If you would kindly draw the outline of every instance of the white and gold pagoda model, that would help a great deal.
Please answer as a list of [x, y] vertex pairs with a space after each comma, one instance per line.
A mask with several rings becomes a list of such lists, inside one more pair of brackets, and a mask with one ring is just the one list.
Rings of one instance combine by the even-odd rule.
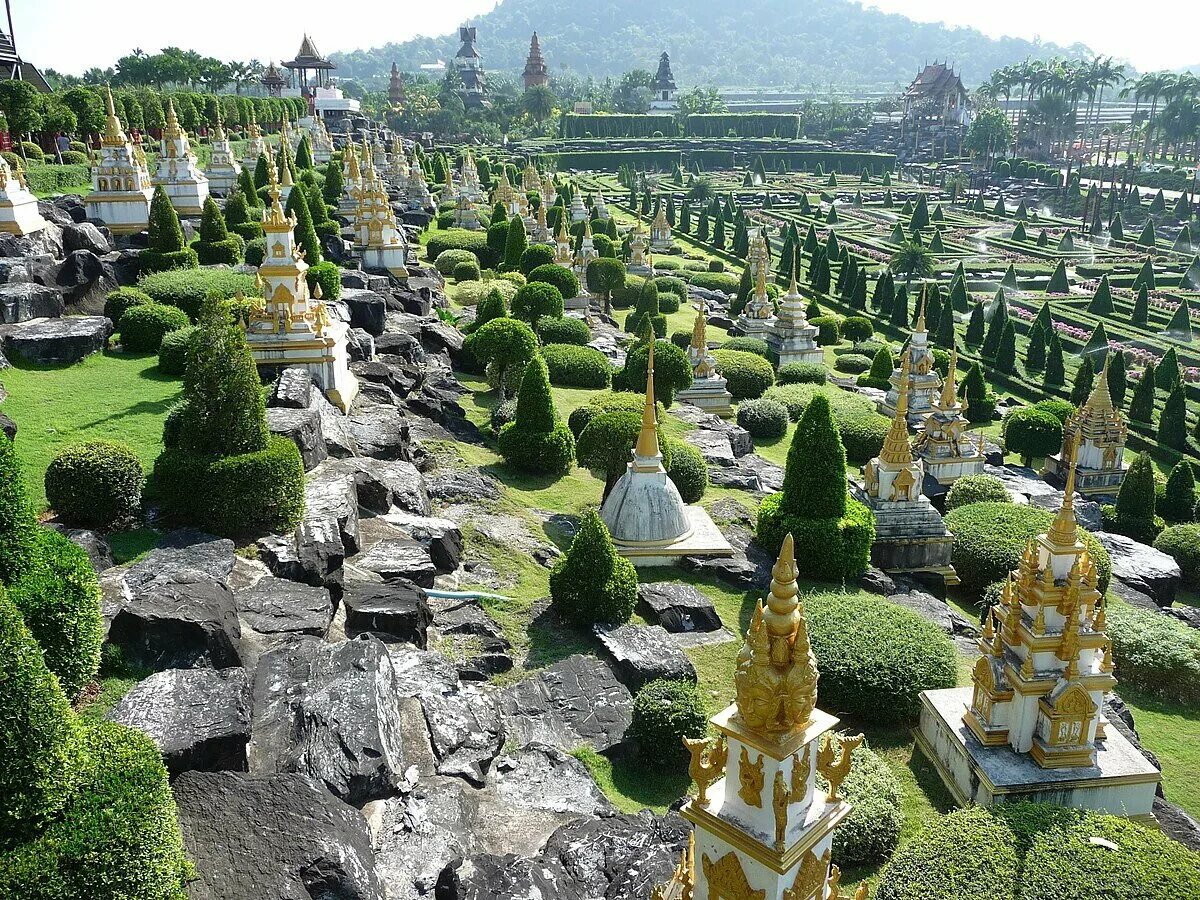
[[597, 189], [596, 193], [593, 197], [593, 217], [600, 220], [608, 221], [611, 217], [611, 213], [608, 208], [606, 200], [601, 189]]
[[217, 103], [217, 114], [214, 131], [210, 138], [211, 155], [209, 165], [205, 172], [210, 190], [226, 197], [236, 186], [242, 168], [235, 158], [221, 120], [220, 103]]
[[561, 266], [568, 268], [572, 267], [572, 254], [569, 234], [568, 234], [565, 220], [565, 216], [560, 218], [558, 232], [555, 238], [555, 248], [554, 263]]
[[[904, 390], [907, 394], [906, 406], [910, 424], [916, 424], [932, 410], [941, 390], [941, 379], [934, 367], [934, 359], [929, 345], [925, 316], [925, 298], [923, 293], [917, 323], [902, 354], [908, 359], [908, 367], [898, 366], [894, 369], [890, 379], [890, 387], [881, 404], [881, 412], [890, 417], [895, 413], [900, 392]], [[907, 376], [901, 373], [907, 371]]]
[[415, 210], [434, 211], [435, 207], [424, 171], [415, 154], [410, 168], [407, 189], [407, 202], [410, 209]]
[[1079, 538], [1074, 512], [1075, 462], [1072, 448], [1064, 498], [1048, 532], [1030, 540], [1018, 566], [1005, 583], [1001, 599], [985, 621], [971, 687], [923, 692], [918, 744], [935, 764], [958, 802], [984, 804], [1025, 800], [1098, 811], [1153, 823], [1152, 808], [1161, 773], [1104, 718], [1104, 695], [1114, 687], [1112, 643], [1106, 632], [1106, 612], [1096, 564]]
[[530, 233], [530, 240], [535, 243], [546, 244], [554, 244], [555, 240], [548, 226], [547, 217], [547, 209], [546, 204], [542, 203], [538, 205], [536, 214], [535, 223]]
[[707, 343], [705, 302], [701, 299], [693, 327], [692, 338], [687, 353], [693, 372], [693, 381], [690, 387], [676, 393], [676, 399], [698, 407], [708, 412], [725, 417], [732, 416], [732, 396], [727, 387], [727, 380], [717, 373], [715, 360], [710, 351]]
[[131, 143], [115, 113], [111, 90], [106, 88], [106, 124], [99, 152], [93, 155], [91, 168], [92, 190], [85, 198], [88, 217], [102, 222], [115, 234], [134, 234], [147, 229], [153, 188], [143, 153]]
[[1046, 457], [1044, 473], [1060, 480], [1066, 477], [1067, 446], [1071, 436], [1078, 436], [1076, 475], [1076, 490], [1087, 496], [1116, 495], [1126, 474], [1124, 451], [1128, 434], [1128, 428], [1122, 415], [1112, 402], [1107, 379], [1109, 357], [1106, 357], [1102, 372], [1095, 380], [1091, 393], [1084, 404], [1067, 421], [1064, 427], [1064, 444], [1062, 453]]
[[295, 217], [285, 217], [278, 182], [273, 168], [268, 168], [269, 205], [263, 214], [263, 229], [266, 240], [266, 255], [256, 274], [262, 297], [246, 325], [247, 340], [257, 365], [270, 376], [287, 367], [299, 366], [308, 371], [332, 403], [344, 412], [348, 411], [358, 392], [358, 382], [349, 369], [347, 342], [349, 324], [332, 320], [318, 289], [311, 295], [304, 275], [308, 266], [294, 236]]
[[[900, 394], [899, 402], [879, 456], [870, 460], [864, 468], [864, 500], [876, 517], [876, 537], [871, 550], [871, 564], [887, 572], [920, 573], [940, 577], [945, 587], [960, 583], [951, 564], [953, 540], [940, 515], [922, 491], [924, 472], [922, 461], [912, 453], [908, 437], [905, 394]], [[902, 367], [907, 369], [909, 362], [906, 356]]]
[[570, 267], [577, 276], [580, 286], [579, 294], [575, 297], [569, 298], [564, 298], [564, 307], [568, 309], [585, 310], [589, 307], [591, 298], [587, 286], [587, 268], [593, 260], [599, 257], [599, 251], [595, 248], [589, 220], [584, 222], [584, 232], [581, 236], [578, 249], [570, 256]]
[[[394, 189], [402, 195], [406, 195], [409, 164], [400, 139], [396, 137], [392, 143], [384, 173], [389, 187]], [[460, 181], [459, 196], [466, 196], [474, 202], [480, 198], [468, 190], [464, 190]]]
[[368, 155], [368, 162], [364, 171], [355, 223], [356, 234], [355, 249], [359, 253], [364, 270], [385, 271], [398, 278], [407, 279], [408, 244], [403, 231], [398, 225], [383, 182]]
[[735, 323], [734, 329], [741, 335], [768, 341], [776, 325], [773, 303], [769, 295], [767, 286], [769, 265], [764, 257], [756, 267], [754, 275], [754, 285], [752, 293]]
[[521, 215], [520, 194], [509, 181], [506, 170], [502, 166], [497, 186], [493, 193], [492, 204], [502, 204], [506, 215], [510, 218]]
[[281, 140], [279, 151], [279, 160], [277, 164], [268, 146], [268, 165], [277, 165], [279, 172], [279, 186], [282, 202], [286, 205], [290, 197], [291, 192], [294, 186], [294, 181], [292, 175], [292, 157], [286, 141]]
[[242, 161], [242, 166], [252, 172], [254, 171], [259, 158], [266, 153], [266, 145], [260, 128], [256, 121], [252, 108], [251, 108], [247, 130], [247, 151]]
[[653, 252], [668, 252], [673, 249], [674, 245], [671, 228], [666, 217], [665, 204], [660, 203], [657, 213], [650, 227], [650, 247]]
[[750, 274], [752, 280], [756, 279], [760, 268], [765, 267], [769, 268], [769, 246], [766, 234], [765, 228], [759, 228], [755, 231], [750, 243], [747, 257]]
[[[662, 900], [839, 900], [841, 873], [831, 859], [835, 829], [852, 811], [838, 791], [851, 770], [852, 754], [864, 738], [834, 735], [839, 719], [817, 708], [818, 669], [807, 631], [806, 614], [798, 592], [794, 542], [789, 533], [773, 568], [768, 597], [758, 602], [735, 666], [735, 701], [711, 719], [716, 739], [683, 739], [691, 756], [690, 773], [697, 786], [697, 795], [685, 804], [680, 814], [693, 825], [693, 834], [671, 881], [655, 888], [652, 898]], [[853, 897], [865, 900], [868, 888], [863, 884]]]
[[572, 193], [569, 210], [570, 219], [572, 223], [582, 222], [588, 219], [588, 213], [583, 201], [582, 194], [577, 185]]
[[732, 556], [732, 548], [702, 507], [686, 505], [665, 469], [659, 443], [654, 388], [654, 341], [650, 341], [648, 350], [646, 391], [641, 428], [625, 472], [602, 503], [600, 515], [612, 536], [617, 551], [637, 565], [668, 565], [686, 556]]
[[483, 199], [483, 192], [480, 183], [478, 168], [472, 152], [468, 149], [462, 161], [459, 193], [468, 197], [474, 202], [478, 202]]
[[338, 200], [338, 213], [348, 218], [354, 218], [357, 214], [359, 199], [363, 187], [362, 172], [357, 145], [352, 141], [346, 145], [343, 156], [343, 187], [342, 194]]
[[984, 436], [980, 431], [975, 441], [970, 438], [967, 431], [969, 423], [965, 415], [969, 401], [964, 397], [961, 403], [957, 395], [956, 378], [957, 350], [952, 348], [947, 376], [942, 385], [940, 396], [933, 408], [924, 418], [924, 427], [918, 434], [914, 443], [915, 452], [923, 461], [926, 473], [945, 488], [961, 477], [982, 474], [985, 460], [983, 444]]
[[794, 362], [816, 364], [824, 364], [824, 352], [815, 340], [819, 330], [809, 323], [806, 317], [804, 301], [799, 291], [794, 266], [788, 291], [781, 299], [774, 323], [766, 338], [774, 362], [780, 367]]
[[456, 201], [455, 216], [455, 227], [471, 230], [481, 230], [479, 214], [474, 202], [468, 195], [460, 193]]
[[308, 135], [314, 165], [321, 166], [328, 162], [332, 155], [333, 149], [332, 139], [328, 132], [320, 115], [300, 117], [296, 123], [297, 129]]
[[12, 170], [4, 158], [0, 156], [0, 233], [22, 236], [42, 230], [48, 224], [40, 214], [36, 198], [28, 188], [21, 160], [18, 155], [16, 171]]
[[541, 187], [541, 193], [543, 204], [548, 208], [555, 205], [558, 199], [558, 195], [553, 177], [548, 174], [543, 179]]
[[647, 256], [648, 243], [646, 230], [640, 215], [638, 215], [629, 236], [630, 257], [626, 268], [629, 273], [646, 276], [652, 274], [652, 269], [650, 261]]
[[162, 186], [176, 211], [182, 215], [197, 216], [201, 214], [203, 204], [209, 195], [209, 186], [207, 178], [198, 166], [196, 158], [192, 153], [186, 132], [180, 125], [172, 101], [168, 98], [165, 125], [160, 143], [160, 152], [154, 184]]
[[541, 176], [531, 159], [529, 159], [522, 173], [522, 189], [526, 192], [541, 191]]

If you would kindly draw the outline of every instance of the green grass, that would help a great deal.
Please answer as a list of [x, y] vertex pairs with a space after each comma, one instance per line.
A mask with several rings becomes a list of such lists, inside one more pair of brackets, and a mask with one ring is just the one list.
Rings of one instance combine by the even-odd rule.
[[0, 379], [9, 393], [2, 410], [18, 424], [16, 447], [23, 462], [31, 500], [39, 510], [46, 506], [43, 475], [54, 454], [66, 444], [89, 439], [117, 440], [130, 446], [148, 470], [161, 450], [163, 421], [180, 392], [180, 381], [159, 374], [156, 355], [95, 354], [72, 366], [41, 366], [14, 361], [14, 367], [0, 374]]
[[1200, 784], [1195, 776], [1200, 772], [1200, 710], [1171, 700], [1143, 695], [1126, 685], [1118, 683], [1117, 690], [1133, 714], [1136, 728], [1144, 746], [1156, 753], [1162, 765], [1164, 793], [1167, 799], [1181, 807], [1194, 817], [1200, 817]]

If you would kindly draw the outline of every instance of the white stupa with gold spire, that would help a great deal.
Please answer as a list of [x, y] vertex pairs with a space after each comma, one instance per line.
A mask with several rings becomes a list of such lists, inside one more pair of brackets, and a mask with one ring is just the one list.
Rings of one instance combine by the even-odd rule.
[[1108, 384], [1109, 355], [1105, 359], [1102, 371], [1095, 379], [1092, 390], [1084, 404], [1064, 423], [1064, 445], [1061, 453], [1046, 457], [1044, 473], [1059, 481], [1066, 476], [1068, 443], [1075, 438], [1077, 459], [1076, 490], [1085, 496], [1116, 495], [1126, 474], [1124, 451], [1128, 436], [1128, 427], [1121, 413], [1113, 403]]
[[[280, 144], [278, 162], [279, 173], [278, 173], [281, 198], [285, 205], [288, 201], [295, 182], [292, 173], [294, 158], [286, 140], [281, 140]], [[268, 161], [272, 161], [269, 154]]]
[[668, 565], [684, 556], [732, 556], [732, 548], [702, 507], [685, 505], [674, 483], [667, 475], [659, 443], [654, 384], [654, 358], [656, 341], [651, 341], [648, 348], [646, 389], [641, 428], [625, 472], [605, 498], [599, 513], [612, 536], [617, 551], [637, 565]]
[[563, 267], [570, 268], [572, 264], [572, 255], [570, 237], [567, 230], [565, 215], [560, 218], [558, 231], [555, 237], [555, 248], [554, 263]]
[[459, 195], [468, 197], [474, 204], [480, 202], [484, 196], [480, 182], [478, 168], [472, 151], [468, 149], [463, 157], [460, 170]]
[[234, 155], [221, 118], [220, 103], [218, 103], [216, 120], [213, 132], [210, 136], [210, 144], [211, 152], [209, 165], [205, 171], [210, 190], [223, 196], [228, 196], [237, 185], [238, 177], [242, 170]]
[[548, 174], [544, 176], [541, 187], [541, 194], [544, 205], [548, 208], [554, 205], [557, 201], [558, 195], [554, 180], [552, 176]]
[[308, 266], [294, 236], [295, 218], [285, 216], [278, 181], [273, 167], [268, 167], [268, 193], [271, 200], [263, 213], [263, 227], [267, 252], [256, 274], [262, 297], [245, 325], [247, 340], [258, 368], [270, 376], [285, 368], [296, 366], [306, 369], [334, 405], [346, 413], [358, 392], [358, 382], [349, 369], [347, 342], [349, 326], [344, 322], [332, 320], [318, 288], [311, 295], [305, 276]]
[[315, 115], [307, 115], [298, 119], [296, 123], [297, 129], [308, 135], [314, 166], [324, 166], [332, 156], [334, 150], [331, 137], [320, 114]]
[[554, 237], [549, 228], [547, 218], [547, 208], [545, 203], [539, 203], [536, 213], [534, 225], [530, 233], [530, 240], [535, 243], [546, 244], [554, 244]]
[[502, 204], [506, 214], [510, 218], [521, 215], [519, 194], [513, 186], [508, 177], [507, 171], [503, 165], [500, 169], [500, 175], [491, 199], [492, 204]]
[[342, 194], [338, 201], [338, 211], [342, 216], [352, 219], [356, 218], [359, 201], [359, 197], [363, 187], [362, 174], [358, 146], [351, 140], [346, 146], [343, 153], [343, 187]]
[[924, 416], [924, 428], [918, 433], [913, 448], [924, 464], [926, 473], [946, 488], [962, 476], [982, 474], [985, 460], [982, 443], [984, 436], [980, 431], [973, 439], [968, 431], [969, 423], [965, 415], [968, 401], [957, 397], [956, 375], [957, 351], [955, 347], [951, 352], [947, 376], [943, 382], [939, 397], [931, 411]]
[[1091, 810], [1153, 822], [1152, 807], [1161, 772], [1105, 721], [1103, 699], [1115, 685], [1113, 653], [1097, 564], [1080, 538], [1073, 508], [1076, 470], [1072, 445], [1064, 497], [1048, 532], [1030, 539], [1017, 567], [1006, 579], [1000, 600], [985, 621], [971, 687], [923, 692], [919, 744], [936, 763], [957, 802], [987, 804], [1025, 800]]
[[[740, 335], [768, 340], [776, 325], [774, 306], [768, 291], [769, 261], [765, 254], [759, 254], [752, 262], [752, 275], [754, 279], [752, 292], [736, 322], [734, 328]], [[765, 247], [765, 236], [760, 228], [759, 239]]]
[[540, 191], [541, 187], [541, 176], [531, 158], [529, 158], [522, 172], [522, 189], [526, 192]]
[[824, 352], [816, 341], [818, 329], [809, 323], [806, 317], [804, 299], [799, 291], [795, 270], [798, 266], [793, 266], [788, 292], [780, 300], [774, 323], [766, 339], [774, 361], [778, 367], [793, 363], [824, 364]]
[[123, 130], [115, 111], [111, 90], [106, 88], [106, 123], [98, 153], [93, 154], [91, 167], [92, 191], [84, 198], [88, 217], [102, 222], [115, 234], [134, 234], [147, 229], [153, 185], [140, 148], [135, 147]]
[[902, 365], [895, 368], [890, 379], [890, 387], [881, 404], [881, 412], [890, 417], [896, 412], [899, 393], [903, 390], [907, 393], [907, 412], [910, 424], [916, 424], [932, 410], [941, 390], [941, 379], [934, 366], [934, 359], [929, 345], [925, 314], [925, 296], [923, 291], [917, 321], [908, 343], [902, 352], [908, 359], [908, 375], [902, 376]]
[[209, 195], [209, 186], [207, 178], [198, 166], [196, 158], [192, 153], [186, 132], [180, 125], [172, 101], [168, 97], [165, 123], [160, 144], [160, 153], [154, 180], [156, 186], [161, 185], [176, 211], [181, 215], [196, 216], [201, 215], [203, 204]]
[[693, 372], [693, 382], [689, 388], [677, 392], [676, 399], [723, 417], [733, 416], [732, 396], [727, 387], [727, 380], [717, 373], [715, 359], [709, 349], [707, 339], [705, 301], [701, 300], [693, 326], [692, 338], [687, 353]]
[[765, 266], [769, 268], [770, 251], [765, 228], [757, 228], [751, 239], [747, 257], [747, 261], [750, 272], [752, 283], [757, 277], [759, 269]]
[[672, 237], [672, 231], [666, 215], [665, 203], [660, 202], [655, 216], [650, 227], [650, 247], [653, 252], [664, 253], [671, 251], [675, 246]]
[[260, 127], [257, 123], [252, 106], [249, 115], [249, 121], [247, 127], [247, 150], [241, 165], [253, 173], [260, 157], [266, 154], [266, 145]]
[[432, 211], [436, 208], [431, 194], [424, 170], [416, 156], [414, 155], [409, 172], [406, 195], [409, 208], [413, 210], [419, 210]]
[[37, 199], [29, 189], [26, 180], [21, 158], [17, 156], [17, 168], [13, 170], [4, 158], [0, 156], [0, 233], [19, 235], [26, 235], [42, 230], [47, 223], [38, 210]]
[[[875, 538], [871, 553], [871, 564], [887, 572], [920, 573], [940, 578], [946, 587], [960, 583], [951, 563], [953, 540], [940, 515], [922, 491], [924, 476], [923, 462], [912, 452], [907, 431], [906, 395], [901, 394], [880, 454], [864, 466], [864, 501], [875, 515]], [[902, 368], [908, 369], [909, 359], [905, 357]]]
[[601, 220], [608, 221], [611, 217], [611, 213], [607, 206], [606, 198], [603, 193], [602, 189], [598, 188], [593, 198], [593, 217]]
[[647, 254], [649, 244], [646, 230], [640, 214], [636, 214], [636, 221], [629, 234], [629, 244], [630, 256], [626, 268], [629, 273], [644, 276], [651, 275], [652, 269]]
[[588, 219], [588, 213], [584, 203], [582, 193], [577, 184], [572, 191], [569, 209], [569, 215], [572, 223], [582, 222]]
[[[655, 889], [654, 900], [840, 900], [840, 870], [831, 860], [835, 831], [852, 809], [838, 793], [852, 766], [852, 754], [864, 738], [835, 735], [839, 719], [817, 708], [818, 666], [808, 636], [805, 610], [798, 588], [794, 541], [788, 534], [772, 570], [769, 594], [758, 602], [736, 664], [734, 702], [710, 720], [716, 739], [684, 740], [691, 757], [690, 773], [697, 786], [696, 796], [686, 802], [680, 814], [693, 825], [693, 835], [670, 882]], [[866, 884], [853, 895], [858, 900], [866, 900]]]
[[381, 176], [376, 171], [369, 157], [363, 175], [358, 209], [355, 221], [356, 235], [356, 250], [360, 254], [364, 270], [385, 271], [394, 276], [406, 279], [408, 248], [406, 237], [398, 225]]

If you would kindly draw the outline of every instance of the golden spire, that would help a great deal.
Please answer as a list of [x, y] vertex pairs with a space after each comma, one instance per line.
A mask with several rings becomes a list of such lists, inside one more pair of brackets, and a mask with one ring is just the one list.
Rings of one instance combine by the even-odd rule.
[[926, 297], [927, 285], [923, 285], [922, 289], [918, 320], [916, 325], [915, 332], [927, 332], [925, 315], [926, 307]]
[[761, 298], [767, 296], [766, 265], [764, 259], [757, 267], [756, 275], [755, 296]]
[[799, 260], [794, 258], [792, 267], [788, 292], [788, 297], [798, 297], [799, 295], [796, 270], [799, 268]]
[[173, 99], [168, 97], [165, 126], [163, 132], [164, 139], [169, 140], [177, 139], [180, 135], [181, 129], [173, 103]]
[[226, 141], [226, 135], [223, 127], [223, 123], [221, 115], [221, 104], [218, 98], [216, 105], [215, 140], [220, 141]]
[[816, 692], [819, 675], [808, 637], [804, 609], [799, 600], [793, 536], [789, 533], [784, 539], [779, 556], [773, 568], [769, 593], [765, 602], [759, 601], [742, 649], [739, 654], [735, 677], [736, 703], [740, 717], [750, 729], [769, 733], [790, 732], [808, 723], [816, 704]]
[[591, 240], [593, 236], [590, 225], [590, 220], [585, 217], [584, 223], [585, 225], [583, 237], [587, 240]]
[[910, 356], [905, 352], [902, 361], [900, 383], [902, 387], [898, 392], [895, 413], [879, 456], [880, 461], [887, 464], [903, 466], [912, 462], [913, 458], [908, 438], [907, 420], [908, 392], [908, 379], [910, 363]]
[[122, 128], [120, 121], [115, 112], [114, 101], [110, 86], [106, 86], [106, 126], [102, 138], [102, 144], [106, 146], [121, 146], [127, 143], [128, 139]]
[[268, 194], [271, 199], [270, 208], [264, 211], [264, 230], [273, 231], [281, 231], [291, 227], [287, 218], [280, 200], [281, 195], [276, 166], [271, 148], [268, 144], [265, 148], [267, 164]]
[[361, 174], [356, 144], [352, 140], [347, 146], [345, 151], [347, 158], [347, 174], [348, 180], [355, 181], [361, 180]]
[[952, 347], [948, 367], [947, 376], [943, 383], [939, 406], [942, 411], [947, 411], [953, 408], [957, 401], [956, 375], [957, 355], [956, 347]]
[[559, 218], [559, 226], [556, 238], [557, 243], [569, 243], [569, 237], [566, 230], [565, 221], [565, 215]]
[[1113, 414], [1115, 411], [1108, 385], [1108, 370], [1112, 352], [1106, 354], [1102, 369], [1090, 393], [1081, 410], [1081, 417], [1084, 412], [1107, 414]]
[[282, 172], [280, 182], [282, 186], [290, 188], [294, 185], [293, 179], [291, 173], [291, 167], [289, 163], [290, 152], [284, 145], [281, 149], [280, 159]]
[[691, 348], [701, 354], [707, 353], [706, 325], [706, 319], [703, 306], [703, 301], [701, 301], [702, 305], [697, 307], [697, 314], [694, 323], [691, 344]]
[[646, 392], [641, 427], [635, 449], [635, 455], [644, 458], [651, 458], [660, 456], [657, 430], [656, 405], [654, 390], [654, 350], [656, 341], [653, 330], [651, 330], [647, 362]]
[[1067, 455], [1069, 459], [1069, 467], [1064, 492], [1063, 500], [1048, 533], [1049, 542], [1057, 548], [1074, 548], [1077, 540], [1077, 526], [1073, 505], [1073, 496], [1075, 491], [1076, 475], [1077, 438], [1069, 438], [1067, 440]]

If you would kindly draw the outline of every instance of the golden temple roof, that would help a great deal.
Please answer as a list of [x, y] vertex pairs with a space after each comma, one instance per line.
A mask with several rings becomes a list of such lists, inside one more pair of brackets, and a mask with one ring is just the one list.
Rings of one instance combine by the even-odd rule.
[[654, 389], [654, 356], [656, 339], [651, 329], [647, 363], [646, 393], [641, 425], [635, 449], [635, 455], [645, 458], [658, 457], [660, 453], [657, 430], [656, 405]]
[[879, 456], [880, 461], [892, 465], [905, 465], [914, 461], [909, 441], [907, 423], [908, 391], [907, 386], [910, 367], [910, 355], [905, 353], [902, 360], [900, 383], [905, 387], [898, 391], [895, 412]]

